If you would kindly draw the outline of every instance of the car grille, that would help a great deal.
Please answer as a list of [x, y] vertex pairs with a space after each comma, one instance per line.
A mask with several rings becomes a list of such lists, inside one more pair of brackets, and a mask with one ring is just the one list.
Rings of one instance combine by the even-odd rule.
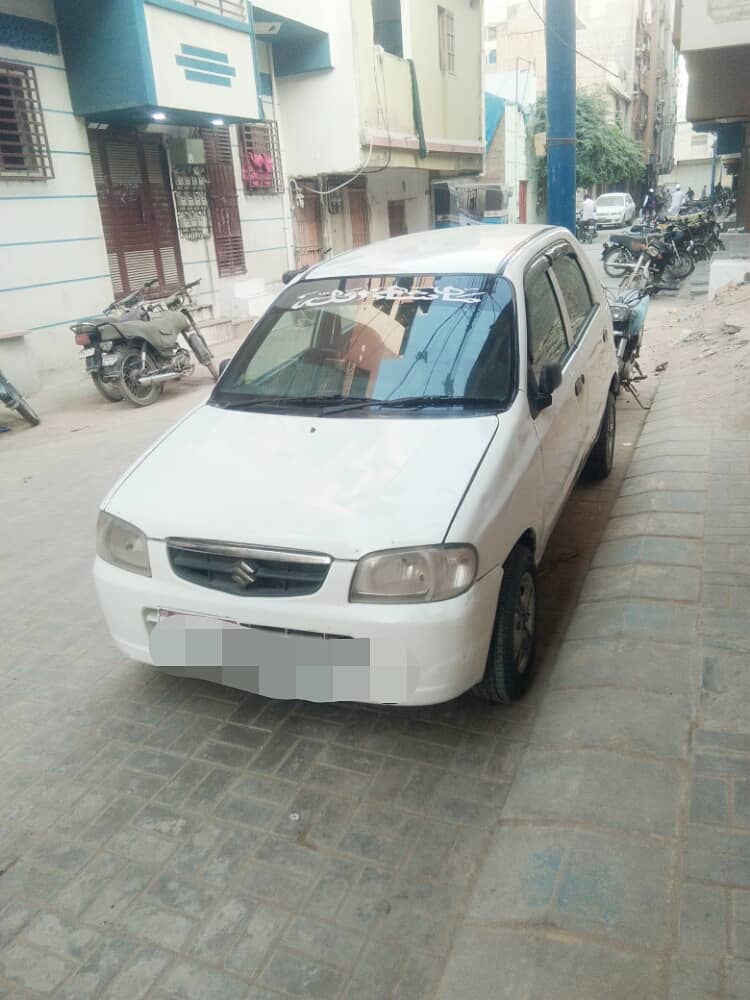
[[331, 562], [330, 557], [321, 554], [292, 552], [197, 540], [171, 539], [166, 542], [171, 569], [179, 577], [191, 583], [238, 596], [255, 597], [285, 597], [309, 595], [319, 590], [326, 578]]

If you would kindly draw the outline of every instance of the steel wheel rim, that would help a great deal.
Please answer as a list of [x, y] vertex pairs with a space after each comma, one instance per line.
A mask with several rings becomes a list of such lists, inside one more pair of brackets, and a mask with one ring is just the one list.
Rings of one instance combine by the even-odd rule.
[[[123, 381], [127, 386], [130, 393], [139, 398], [146, 398], [152, 388], [150, 384], [143, 385], [139, 384], [137, 380], [138, 375], [132, 376], [131, 372], [136, 365], [140, 375], [140, 365], [135, 358], [125, 362], [122, 375]], [[143, 371], [148, 371], [151, 366], [147, 358]]]
[[514, 613], [513, 626], [513, 651], [515, 664], [518, 674], [523, 674], [529, 665], [534, 637], [536, 610], [535, 586], [532, 574], [526, 570], [521, 579]]

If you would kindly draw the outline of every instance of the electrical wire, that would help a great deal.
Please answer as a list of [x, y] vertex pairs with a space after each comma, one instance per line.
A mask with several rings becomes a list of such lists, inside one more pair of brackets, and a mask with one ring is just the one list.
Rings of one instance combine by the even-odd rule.
[[[295, 187], [324, 197], [343, 189], [351, 184], [360, 176], [378, 173], [387, 169], [390, 165], [392, 153], [392, 144], [387, 103], [387, 92], [382, 60], [382, 46], [373, 46], [373, 64], [375, 85], [377, 98], [378, 118], [383, 120], [388, 138], [388, 153], [386, 163], [379, 167], [369, 171], [366, 169], [371, 157], [374, 145], [372, 134], [370, 135], [368, 152], [365, 162], [359, 170], [344, 182], [332, 188], [321, 190], [293, 182]], [[383, 87], [384, 101], [381, 97], [377, 73], [377, 66], [375, 60], [376, 52], [379, 60]]]
[[621, 80], [621, 76], [615, 73], [602, 64], [592, 58], [571, 45], [556, 31], [550, 28], [547, 21], [534, 4], [532, 0], [528, 0], [529, 7], [542, 23], [546, 31], [551, 31], [554, 36], [567, 48], [572, 50], [577, 55], [596, 66], [619, 81]]

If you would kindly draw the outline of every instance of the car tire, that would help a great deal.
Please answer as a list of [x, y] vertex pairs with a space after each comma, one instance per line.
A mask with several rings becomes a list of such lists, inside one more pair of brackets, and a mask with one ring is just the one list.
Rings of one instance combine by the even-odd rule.
[[488, 656], [483, 679], [472, 689], [475, 696], [489, 703], [508, 703], [521, 697], [528, 689], [533, 679], [534, 657], [536, 638], [536, 623], [538, 618], [536, 572], [533, 554], [525, 545], [518, 544], [514, 549], [505, 564]]
[[608, 478], [613, 467], [616, 435], [616, 402], [614, 394], [611, 390], [608, 394], [604, 412], [597, 437], [584, 468], [584, 477], [592, 481], [600, 481]]

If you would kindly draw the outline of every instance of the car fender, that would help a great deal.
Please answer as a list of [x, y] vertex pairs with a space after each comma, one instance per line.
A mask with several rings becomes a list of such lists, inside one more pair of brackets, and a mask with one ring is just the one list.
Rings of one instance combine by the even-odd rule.
[[499, 415], [499, 427], [461, 503], [455, 513], [446, 535], [446, 542], [467, 542], [475, 545], [478, 553], [478, 577], [482, 577], [504, 562], [520, 538], [529, 531], [537, 538], [542, 539], [544, 514], [543, 501], [545, 493], [540, 447], [525, 392], [520, 391], [509, 410]]

